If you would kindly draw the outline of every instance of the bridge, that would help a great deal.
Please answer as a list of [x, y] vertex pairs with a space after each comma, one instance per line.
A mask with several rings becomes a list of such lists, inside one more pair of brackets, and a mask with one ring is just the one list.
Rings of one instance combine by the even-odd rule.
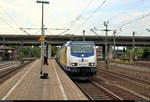
[[[40, 39], [40, 35], [0, 35], [0, 45], [13, 45], [30, 46], [39, 46], [41, 43], [39, 39]], [[65, 35], [47, 35], [45, 36], [45, 40], [47, 44], [47, 54], [49, 57], [50, 59], [51, 55], [51, 45], [58, 45], [60, 46], [67, 41], [71, 41], [74, 40], [78, 41], [82, 41], [83, 37], [82, 35], [74, 35], [69, 34]], [[150, 46], [150, 37], [144, 36], [134, 36], [136, 37], [130, 36], [116, 36], [115, 39], [115, 45], [118, 46], [134, 46], [132, 45], [139, 46]], [[87, 35], [85, 36], [84, 36], [86, 41], [94, 41], [96, 45], [101, 46], [103, 46], [103, 54], [105, 57], [105, 36], [95, 36]], [[112, 47], [114, 44], [114, 36], [108, 36], [107, 44], [108, 46], [108, 50], [107, 54], [109, 58], [112, 58], [113, 56], [113, 51]]]
[[[27, 35], [0, 35], [0, 45], [4, 45], [2, 44], [9, 45], [20, 45], [22, 43], [24, 46], [39, 45], [41, 44], [39, 39], [40, 37], [40, 35], [29, 35], [31, 36]], [[74, 35], [69, 34], [65, 35], [47, 35], [46, 34], [45, 39], [47, 43], [47, 44], [56, 45], [61, 45], [67, 41], [76, 40], [81, 41], [83, 36], [81, 35]], [[132, 46], [133, 44], [133, 36], [116, 36], [115, 39], [116, 46]], [[86, 41], [94, 41], [96, 45], [104, 46], [105, 44], [105, 36], [96, 36], [86, 35], [85, 38]], [[150, 46], [150, 37], [144, 36], [135, 36], [135, 46]], [[108, 36], [108, 40], [107, 44], [109, 45], [113, 45], [114, 43], [114, 36]]]

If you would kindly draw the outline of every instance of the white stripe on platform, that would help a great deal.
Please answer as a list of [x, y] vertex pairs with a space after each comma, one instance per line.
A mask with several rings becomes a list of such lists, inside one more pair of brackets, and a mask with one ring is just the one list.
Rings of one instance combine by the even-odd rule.
[[53, 64], [52, 64], [56, 74], [56, 76], [59, 84], [60, 90], [61, 88], [61, 92], [63, 96], [64, 100], [68, 100], [68, 99], [65, 92], [62, 84], [59, 78], [58, 74], [56, 70], [56, 67], [54, 67], [54, 62], [53, 60]]
[[9, 91], [1, 100], [6, 100], [6, 99], [13, 91], [21, 82], [31, 70], [36, 63], [34, 63], [31, 67], [31, 68], [26, 71], [26, 72], [21, 78]]

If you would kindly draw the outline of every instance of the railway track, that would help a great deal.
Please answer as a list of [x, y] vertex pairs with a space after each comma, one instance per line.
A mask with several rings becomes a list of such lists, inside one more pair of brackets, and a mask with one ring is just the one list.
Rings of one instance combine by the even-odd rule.
[[97, 83], [93, 81], [85, 82], [76, 82], [78, 81], [75, 82], [76, 84], [81, 90], [89, 99], [90, 100], [123, 100], [123, 99], [116, 95], [111, 92], [102, 86]]
[[124, 74], [120, 73], [112, 72], [113, 71], [108, 71], [102, 69], [98, 69], [104, 72], [105, 71], [105, 72], [118, 77], [123, 79], [130, 80], [135, 82], [135, 81], [143, 85], [145, 85], [146, 88], [146, 85], [149, 89], [150, 88], [149, 84], [150, 86], [150, 81], [148, 80], [143, 79], [139, 78], [138, 78]]
[[[138, 81], [140, 81], [145, 84], [146, 82], [146, 84], [150, 84], [150, 72], [145, 70], [145, 71], [137, 69], [129, 68], [125, 67], [127, 68], [125, 68], [122, 66], [109, 65], [110, 69], [109, 71], [112, 73], [113, 73], [124, 76], [129, 77], [131, 79]], [[104, 65], [101, 65], [98, 69], [98, 70], [105, 69], [106, 69]], [[141, 68], [142, 70], [142, 67]]]
[[9, 62], [4, 62], [0, 64], [0, 69], [6, 68], [11, 66], [14, 65], [19, 64], [19, 62], [13, 61]]
[[124, 88], [124, 89], [129, 91], [135, 95], [138, 95], [136, 96], [143, 98], [141, 99], [150, 100], [150, 92], [149, 94], [150, 90], [150, 82], [146, 80], [141, 80], [143, 79], [136, 78], [122, 74], [108, 71], [104, 70], [101, 69], [101, 71], [100, 70], [99, 68], [100, 73], [101, 72], [101, 74], [100, 75], [104, 78], [106, 78], [106, 80], [110, 80], [108, 81], [114, 83], [115, 81], [116, 86], [121, 87], [119, 88]]
[[135, 61], [135, 63], [133, 64], [120, 63], [118, 62], [112, 62], [117, 64], [119, 64], [117, 63], [122, 64], [129, 65], [142, 67], [150, 68], [150, 62], [148, 61]]
[[1, 68], [0, 71], [0, 85], [2, 83], [9, 78], [15, 74], [23, 68], [25, 68], [23, 67], [29, 63], [31, 62], [27, 62], [23, 64], [17, 64], [17, 63], [14, 65], [11, 64], [11, 67], [9, 63], [9, 65], [5, 65], [5, 67]]

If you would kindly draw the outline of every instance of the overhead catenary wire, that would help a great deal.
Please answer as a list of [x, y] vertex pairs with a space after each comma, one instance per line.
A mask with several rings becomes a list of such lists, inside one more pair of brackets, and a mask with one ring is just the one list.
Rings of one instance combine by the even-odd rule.
[[82, 25], [86, 23], [97, 11], [101, 9], [104, 4], [105, 4], [107, 0], [106, 0], [104, 1], [103, 1], [101, 5], [95, 10], [94, 11], [84, 22]]
[[[116, 27], [117, 28], [121, 28], [128, 25], [136, 22], [145, 18], [146, 17], [150, 16], [150, 12], [146, 14], [144, 14], [144, 10], [143, 9], [143, 13], [140, 17], [136, 18], [133, 20], [121, 25]], [[145, 0], [140, 0], [142, 1], [141, 5], [142, 3], [144, 7], [145, 3]], [[137, 5], [136, 7], [138, 7]]]
[[34, 33], [32, 34], [34, 35], [40, 32], [42, 30], [40, 30]]
[[[27, 32], [26, 30], [38, 30], [37, 32], [34, 33], [34, 34], [37, 34], [38, 32], [40, 32], [39, 30], [40, 30], [41, 28], [20, 28], [23, 32], [25, 32], [27, 35], [32, 35]], [[60, 33], [58, 35], [62, 34], [70, 30], [70, 29], [66, 29], [66, 28], [45, 28], [48, 31], [49, 34], [53, 34], [49, 32], [49, 30], [66, 30]], [[25, 29], [27, 29], [25, 30]]]
[[[45, 28], [48, 30], [67, 30], [67, 28]], [[22, 29], [33, 30], [38, 30], [42, 28], [24, 28]]]
[[94, 33], [96, 35], [100, 37], [103, 37], [101, 36], [96, 32], [92, 29], [89, 30]]
[[[58, 34], [51, 38], [51, 39], [54, 38], [55, 38], [61, 35], [62, 34], [63, 34], [71, 29], [66, 29], [66, 30]], [[48, 31], [50, 34], [49, 30]]]
[[31, 35], [29, 33], [22, 28], [19, 29], [22, 30], [24, 32], [28, 35]]
[[[16, 22], [16, 20], [14, 20], [12, 16], [10, 16], [8, 12], [1, 6], [0, 8], [1, 8], [10, 20], [13, 21], [14, 25], [15, 24], [17, 28], [18, 29], [24, 32], [25, 34], [30, 35], [29, 33], [22, 29], [21, 30], [19, 26]], [[16, 30], [14, 31], [18, 34], [19, 34]], [[14, 27], [12, 26], [10, 27], [14, 29]]]
[[[66, 30], [56, 35], [60, 35], [70, 30], [71, 29], [66, 29]], [[48, 29], [47, 30], [49, 34], [52, 34]], [[56, 30], [63, 30], [61, 29], [55, 29]], [[53, 29], [53, 30], [54, 30], [54, 29]]]
[[[5, 14], [6, 16], [7, 14], [7, 18], [9, 18], [14, 24], [13, 25], [15, 24], [17, 28], [18, 29], [22, 31], [26, 34], [30, 36], [31, 35], [37, 34], [39, 31], [38, 31], [33, 34], [32, 34], [26, 31], [29, 30], [38, 30], [42, 28], [20, 28], [18, 24], [17, 25], [16, 20], [14, 20], [12, 16], [10, 16], [8, 12], [7, 13], [7, 9], [6, 11], [1, 5], [0, 9], [1, 7], [1, 11], [2, 9]], [[9, 24], [9, 27], [15, 31], [17, 33], [18, 33], [15, 29], [10, 23], [7, 22], [10, 20], [5, 20], [5, 19], [0, 17], [2, 21], [3, 20], [8, 26]], [[60, 33], [61, 34], [65, 33], [66, 31], [66, 28], [60, 28], [62, 29], [56, 28], [47, 28], [50, 30], [65, 30], [65, 31]], [[68, 29], [67, 30], [68, 32]]]
[[18, 34], [18, 33], [12, 25], [7, 22], [7, 20], [6, 20], [0, 16], [1, 20], [5, 21], [3, 22], [5, 23], [14, 31]]
[[70, 26], [71, 29], [77, 21], [81, 19], [80, 18], [84, 15], [83, 14], [87, 9], [93, 2], [93, 0], [91, 0], [87, 5], [81, 12], [75, 19], [71, 24], [71, 28]]
[[52, 34], [48, 29], [47, 31], [51, 36]]
[[140, 20], [145, 18], [146, 17], [150, 16], [150, 13], [144, 15], [140, 17], [139, 17], [134, 20], [121, 25], [116, 28], [121, 28], [125, 26], [136, 22]]
[[99, 11], [107, 1], [108, 0], [104, 0], [98, 7], [98, 8], [93, 11], [91, 15], [87, 16], [89, 17], [85, 19], [87, 20], [83, 20], [85, 21], [77, 28], [81, 29], [79, 28], [84, 25], [89, 19], [93, 17], [95, 13]]
[[14, 20], [12, 16], [10, 16], [8, 12], [1, 6], [0, 7], [2, 9], [9, 19], [11, 19], [12, 22], [13, 20], [13, 22], [17, 27], [19, 30], [19, 27], [15, 20]]
[[[120, 25], [114, 28], [121, 28], [125, 26], [133, 23], [144, 18], [148, 16], [149, 14], [144, 15], [144, 11], [143, 10], [143, 14], [139, 17], [135, 19], [132, 21], [130, 21], [124, 24]], [[138, 7], [140, 7], [138, 6], [142, 4], [142, 5], [146, 4], [144, 2], [146, 0], [141, 0], [142, 2], [143, 3], [138, 4], [134, 4], [134, 7], [130, 7], [125, 10], [130, 9], [134, 8], [134, 9]], [[111, 17], [111, 19], [112, 19], [112, 18]], [[115, 19], [116, 19], [116, 18], [115, 17]], [[98, 26], [97, 25], [97, 27], [98, 27]]]

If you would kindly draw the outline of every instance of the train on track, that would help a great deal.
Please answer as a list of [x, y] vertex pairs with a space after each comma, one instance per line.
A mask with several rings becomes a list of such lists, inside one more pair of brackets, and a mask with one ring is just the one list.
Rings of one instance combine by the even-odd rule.
[[87, 80], [91, 80], [94, 75], [96, 75], [97, 68], [95, 67], [97, 66], [96, 51], [95, 45], [93, 41], [69, 41], [63, 45], [59, 50], [57, 54], [56, 59], [57, 62], [63, 69], [72, 79]]

